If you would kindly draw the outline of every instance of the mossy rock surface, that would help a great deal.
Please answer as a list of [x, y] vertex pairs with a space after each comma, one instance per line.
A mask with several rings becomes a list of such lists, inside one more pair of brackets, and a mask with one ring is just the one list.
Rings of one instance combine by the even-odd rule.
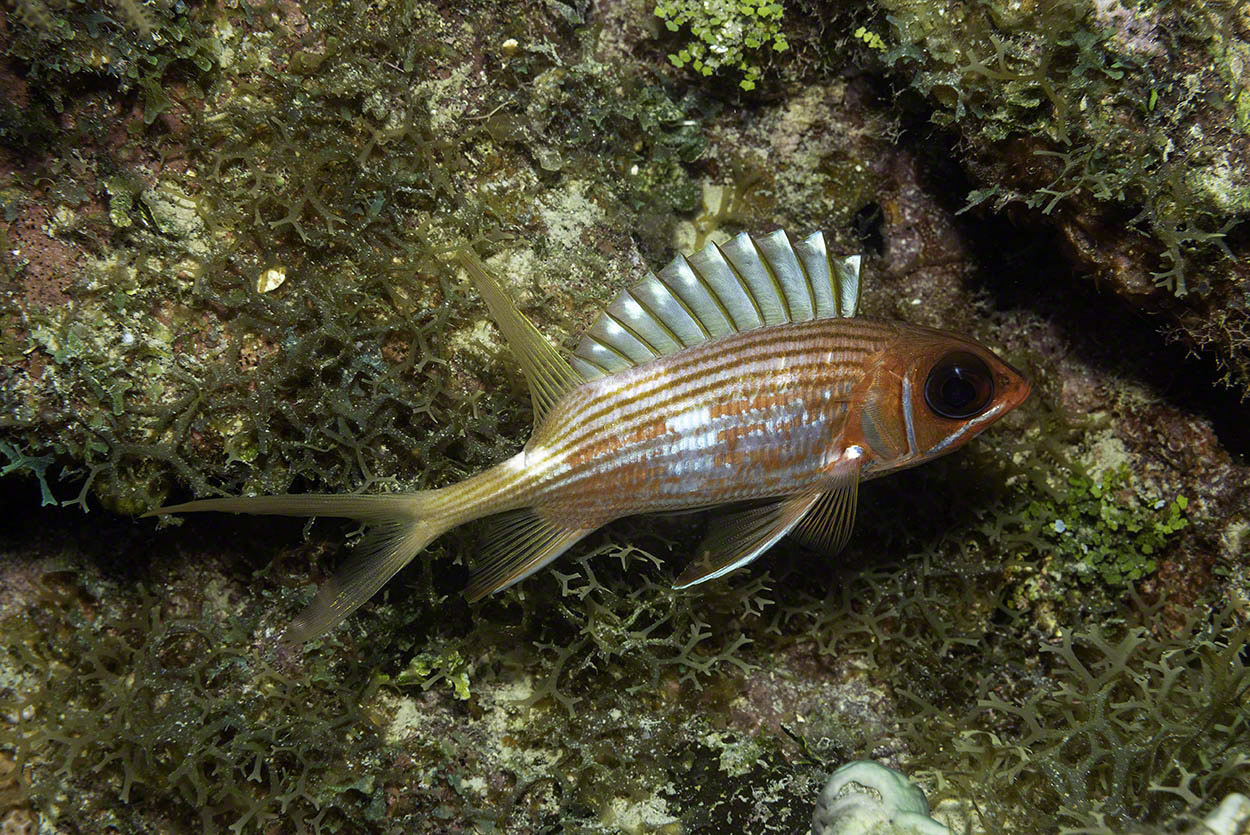
[[[875, 759], [909, 774], [955, 832], [1176, 832], [1246, 785], [1250, 555], [1245, 262], [1245, 19], [1203, 6], [1076, 4], [767, 4], [771, 41], [742, 45], [754, 89], [738, 64], [697, 71], [669, 60], [694, 33], [666, 28], [651, 6], [572, 3], [93, 3], [23, 0], [0, 26], [0, 457], [0, 707], [0, 815], [73, 832], [802, 832], [827, 774], [849, 760]], [[519, 587], [470, 608], [459, 596], [477, 530], [448, 534], [339, 631], [296, 655], [274, 638], [346, 552], [352, 526], [273, 519], [195, 519], [162, 528], [129, 517], [175, 497], [241, 491], [408, 489], [450, 483], [501, 459], [524, 443], [531, 414], [519, 371], [447, 253], [473, 245], [543, 330], [565, 346], [621, 286], [717, 236], [780, 227], [802, 234], [824, 228], [838, 250], [866, 252], [865, 312], [965, 332], [990, 344], [1034, 380], [1034, 398], [956, 457], [864, 487], [858, 533], [835, 564], [787, 544], [732, 578], [679, 594], [669, 587], [709, 524], [702, 516], [621, 521]]]

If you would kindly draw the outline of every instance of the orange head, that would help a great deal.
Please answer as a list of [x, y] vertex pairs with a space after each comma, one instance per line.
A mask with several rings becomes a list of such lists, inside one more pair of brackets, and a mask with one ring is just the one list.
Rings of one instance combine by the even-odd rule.
[[1031, 390], [1030, 384], [1020, 373], [981, 344], [953, 333], [906, 324], [895, 324], [897, 336], [879, 358], [877, 366], [868, 377], [858, 429], [867, 455], [864, 476], [869, 477], [923, 463], [959, 447], [1026, 400]]

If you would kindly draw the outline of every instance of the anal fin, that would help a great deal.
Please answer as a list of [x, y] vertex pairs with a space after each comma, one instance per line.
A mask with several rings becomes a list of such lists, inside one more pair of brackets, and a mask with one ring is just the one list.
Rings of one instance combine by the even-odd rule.
[[700, 546], [696, 557], [686, 568], [674, 584], [674, 588], [681, 589], [723, 576], [753, 561], [788, 533], [820, 498], [821, 494], [808, 492], [735, 513], [713, 522], [713, 531]]
[[320, 585], [313, 600], [292, 622], [283, 635], [283, 642], [299, 645], [331, 629], [366, 602], [440, 532], [420, 523], [391, 520], [372, 525], [346, 562], [331, 578]]
[[487, 535], [488, 544], [480, 555], [464, 593], [469, 602], [475, 602], [492, 593], [509, 587], [544, 567], [581, 539], [593, 532], [595, 528], [566, 528], [543, 519], [531, 507], [502, 514], [493, 521], [493, 526]]

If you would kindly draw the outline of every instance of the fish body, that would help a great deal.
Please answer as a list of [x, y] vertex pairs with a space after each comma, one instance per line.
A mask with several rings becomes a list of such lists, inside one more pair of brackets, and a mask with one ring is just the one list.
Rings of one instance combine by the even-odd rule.
[[830, 555], [841, 549], [851, 534], [859, 482], [932, 459], [958, 447], [1027, 398], [1029, 383], [980, 343], [949, 332], [856, 316], [859, 258], [831, 259], [819, 234], [797, 245], [780, 232], [759, 241], [747, 235], [674, 263], [622, 294], [589, 331], [570, 363], [556, 353], [472, 256], [461, 258], [523, 366], [535, 403], [535, 430], [522, 452], [482, 473], [440, 490], [373, 496], [280, 496], [204, 500], [162, 509], [158, 513], [201, 510], [355, 517], [375, 525], [343, 572], [327, 583], [287, 633], [292, 640], [303, 641], [336, 624], [377, 590], [433, 538], [463, 522], [492, 516], [494, 527], [465, 592], [471, 601], [523, 579], [608, 522], [630, 515], [726, 505], [736, 507], [717, 523], [676, 585], [683, 587], [724, 575], [754, 559], [787, 533]]
[[[528, 498], [546, 516], [563, 524], [595, 527], [625, 515], [672, 511], [790, 494], [818, 487], [852, 444], [862, 447], [861, 481], [913, 463], [921, 451], [867, 443], [858, 430], [860, 409], [886, 395], [875, 387], [900, 383], [904, 369], [886, 369], [910, 341], [936, 336], [933, 332], [892, 322], [863, 319], [828, 319], [771, 326], [723, 338], [588, 383], [563, 397], [535, 433], [522, 458], [535, 486]], [[914, 436], [915, 410], [898, 409], [893, 417], [902, 437]]]
[[547, 476], [535, 503], [545, 516], [588, 524], [638, 513], [665, 512], [793, 493], [817, 483], [842, 451], [842, 427], [866, 358], [882, 349], [891, 328], [856, 320], [829, 319], [779, 325], [727, 336], [588, 383], [563, 398], [536, 432], [529, 456]]

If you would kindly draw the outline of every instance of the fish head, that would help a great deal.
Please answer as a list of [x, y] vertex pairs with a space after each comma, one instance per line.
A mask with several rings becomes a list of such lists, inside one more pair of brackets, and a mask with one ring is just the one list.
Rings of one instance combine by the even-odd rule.
[[959, 448], [1026, 400], [1032, 388], [1021, 373], [979, 342], [955, 333], [916, 326], [898, 324], [896, 337], [884, 352], [865, 397], [860, 426], [876, 474], [921, 464]]

